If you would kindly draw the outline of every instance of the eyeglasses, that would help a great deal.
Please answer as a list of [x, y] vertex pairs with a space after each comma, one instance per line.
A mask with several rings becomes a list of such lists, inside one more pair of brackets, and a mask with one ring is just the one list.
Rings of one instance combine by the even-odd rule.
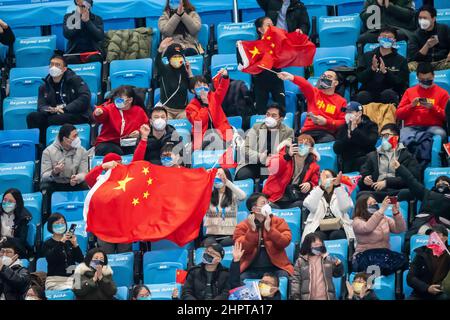
[[395, 134], [387, 133], [383, 134], [382, 134], [379, 136], [383, 139], [389, 139], [391, 137], [395, 136]]
[[6, 249], [2, 249], [1, 248], [0, 253], [4, 255], [5, 254], [14, 254], [14, 250]]

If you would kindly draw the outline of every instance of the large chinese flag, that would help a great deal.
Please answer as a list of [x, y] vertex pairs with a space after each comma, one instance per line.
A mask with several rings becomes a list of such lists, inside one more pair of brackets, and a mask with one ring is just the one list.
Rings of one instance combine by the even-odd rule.
[[257, 40], [253, 41], [237, 41], [237, 54], [238, 66], [241, 71], [252, 74], [258, 74], [264, 70], [260, 66], [268, 69], [272, 69], [273, 65], [273, 61], [272, 52], [268, 46], [268, 42], [263, 40]]
[[115, 243], [128, 243], [136, 241], [157, 241], [163, 239], [171, 240], [180, 246], [183, 246], [197, 237], [199, 232], [201, 222], [209, 206], [216, 169], [209, 171], [202, 169], [170, 168], [154, 165], [145, 161], [137, 161], [127, 165], [119, 165], [99, 178], [96, 184], [90, 191], [85, 202], [84, 212], [87, 223], [87, 231], [91, 232], [104, 241]]

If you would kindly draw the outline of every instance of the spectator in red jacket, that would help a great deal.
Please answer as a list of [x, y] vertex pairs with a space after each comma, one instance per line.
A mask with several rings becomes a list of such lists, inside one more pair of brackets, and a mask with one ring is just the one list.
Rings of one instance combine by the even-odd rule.
[[417, 76], [419, 84], [406, 90], [396, 112], [397, 119], [404, 120], [404, 127], [400, 133], [400, 140], [404, 143], [407, 138], [414, 135], [418, 132], [424, 131], [429, 132], [434, 135], [438, 135], [442, 137], [442, 141], [446, 141], [446, 132], [444, 129], [444, 124], [446, 120], [446, 108], [449, 101], [449, 95], [447, 91], [433, 83], [434, 79], [434, 72], [430, 63], [420, 63], [417, 68]]
[[142, 124], [148, 124], [149, 120], [145, 111], [141, 100], [136, 94], [132, 86], [121, 86], [112, 93], [112, 98], [102, 105], [95, 108], [93, 115], [96, 122], [102, 125], [100, 134], [97, 138], [95, 149], [96, 156], [103, 156], [111, 152], [121, 155], [126, 154], [132, 154], [136, 145], [137, 139], [139, 136], [139, 130]]
[[317, 162], [321, 157], [314, 148], [314, 140], [310, 135], [302, 134], [297, 139], [297, 143], [291, 143], [283, 145], [280, 144], [278, 156], [270, 158], [269, 163], [269, 172], [271, 173], [263, 189], [263, 193], [269, 195], [269, 201], [284, 209], [284, 208], [301, 207], [305, 198], [314, 187], [318, 185], [320, 167]]
[[227, 70], [223, 69], [213, 78], [214, 87], [217, 89], [213, 92], [210, 92], [207, 80], [202, 76], [197, 76], [192, 79], [191, 84], [191, 90], [195, 95], [186, 108], [186, 116], [192, 125], [193, 147], [194, 150], [202, 149], [212, 142], [212, 134], [208, 134], [205, 139], [206, 132], [211, 129], [218, 133], [220, 140], [225, 141], [231, 141], [233, 134], [232, 129], [222, 108], [222, 103], [225, 97], [229, 87], [230, 81]]
[[339, 84], [339, 80], [338, 76], [334, 71], [328, 70], [321, 75], [317, 83], [317, 88], [313, 86], [304, 78], [299, 76], [295, 76], [286, 72], [281, 72], [277, 75], [283, 80], [289, 80], [295, 83], [300, 89], [306, 98], [308, 115], [301, 132], [306, 133], [314, 138], [316, 143], [321, 143], [330, 142], [335, 140], [335, 135], [339, 127], [345, 124], [345, 114], [342, 110], [347, 104], [346, 99], [336, 93], [336, 88]]
[[244, 254], [240, 261], [241, 281], [248, 279], [261, 279], [265, 273], [270, 272], [279, 277], [288, 277], [293, 274], [294, 269], [286, 254], [285, 249], [291, 243], [292, 235], [288, 225], [284, 219], [271, 215], [271, 209], [267, 196], [261, 193], [254, 193], [248, 199], [246, 203], [248, 210], [251, 212], [246, 220], [237, 225], [233, 237], [234, 243], [241, 243]]
[[85, 181], [89, 187], [90, 189], [94, 186], [97, 181], [98, 177], [102, 174], [102, 172], [115, 168], [118, 164], [122, 163], [122, 159], [121, 156], [115, 153], [109, 153], [104, 156], [104, 157], [101, 165], [99, 165], [90, 170], [85, 177]]

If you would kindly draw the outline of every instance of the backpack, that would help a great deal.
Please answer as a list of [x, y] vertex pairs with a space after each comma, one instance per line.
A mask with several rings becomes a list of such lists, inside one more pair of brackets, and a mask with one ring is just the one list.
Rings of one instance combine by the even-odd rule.
[[246, 85], [244, 81], [238, 80], [231, 80], [229, 88], [225, 97], [223, 101], [222, 106], [223, 110], [227, 117], [236, 116], [241, 116], [243, 119], [243, 127], [248, 128], [249, 123], [251, 115], [256, 114], [256, 110], [253, 103], [250, 92]]

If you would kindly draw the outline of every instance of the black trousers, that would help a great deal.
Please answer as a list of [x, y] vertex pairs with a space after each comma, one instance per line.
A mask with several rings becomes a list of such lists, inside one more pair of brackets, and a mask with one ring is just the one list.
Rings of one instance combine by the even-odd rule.
[[378, 103], [389, 104], [393, 104], [398, 105], [399, 103], [399, 96], [397, 92], [391, 89], [386, 89], [379, 93], [380, 92], [373, 92], [365, 90], [359, 92], [356, 96], [356, 101], [363, 105], [364, 105], [375, 102]]
[[135, 147], [122, 147], [119, 145], [115, 143], [109, 142], [104, 142], [97, 145], [96, 144], [95, 151], [95, 155], [98, 156], [104, 156], [109, 153], [115, 153], [119, 155], [124, 155], [133, 154], [134, 152]]
[[413, 199], [412, 195], [408, 189], [401, 189], [397, 190], [393, 189], [384, 189], [386, 190], [378, 191], [361, 191], [357, 194], [357, 198], [358, 198], [363, 195], [367, 194], [373, 197], [378, 203], [382, 203], [386, 196], [398, 196], [398, 200], [401, 201], [408, 201]]
[[262, 181], [263, 180], [267, 178], [267, 175], [265, 175], [260, 172], [266, 168], [260, 164], [250, 164], [243, 167], [236, 172], [235, 180], [243, 180], [251, 178], [251, 179], [255, 180], [259, 177]]
[[263, 71], [263, 72], [253, 77], [254, 91], [255, 99], [255, 103], [257, 114], [266, 114], [269, 98], [270, 93], [273, 101], [278, 104], [284, 107], [285, 105], [285, 95], [284, 82], [280, 79], [274, 74], [268, 71]]
[[335, 136], [329, 132], [324, 130], [310, 130], [312, 131], [303, 132], [301, 132], [309, 135], [314, 139], [315, 143], [325, 143], [333, 141], [335, 141]]
[[315, 233], [320, 234], [321, 238], [325, 241], [332, 240], [346, 239], [346, 234], [344, 230], [342, 228], [338, 230], [322, 231], [320, 231], [320, 228], [316, 230]]
[[80, 114], [65, 113], [63, 114], [52, 114], [45, 112], [41, 112], [33, 112], [27, 115], [27, 125], [29, 129], [34, 128], [38, 128], [40, 131], [40, 142], [45, 145], [46, 139], [46, 129], [50, 126], [54, 125], [75, 124], [88, 123], [88, 119], [84, 116]]
[[366, 155], [358, 157], [352, 157], [348, 154], [346, 154], [345, 161], [342, 156], [338, 156], [338, 163], [340, 170], [344, 173], [349, 173], [357, 171], [359, 172], [361, 168], [361, 167], [366, 161], [367, 157]]

